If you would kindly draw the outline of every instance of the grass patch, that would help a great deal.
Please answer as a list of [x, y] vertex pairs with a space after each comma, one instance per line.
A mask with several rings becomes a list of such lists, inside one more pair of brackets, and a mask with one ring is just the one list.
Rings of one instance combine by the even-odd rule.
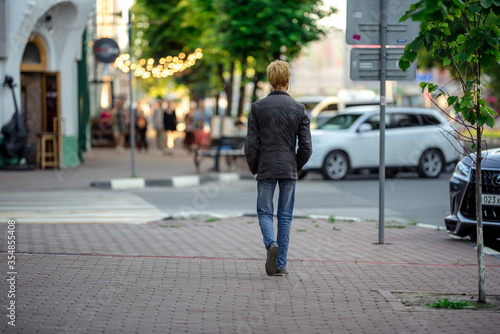
[[179, 228], [182, 226], [178, 225], [168, 225], [160, 224], [157, 226], [164, 228]]
[[211, 219], [207, 219], [203, 222], [214, 222], [222, 220], [219, 218], [209, 218]]
[[253, 224], [256, 222], [254, 221], [248, 221], [247, 224]]
[[410, 221], [406, 224], [411, 226], [415, 226], [420, 223], [414, 221]]
[[336, 231], [340, 231], [341, 229], [334, 226], [332, 229], [332, 230]]
[[374, 222], [377, 220], [375, 219], [365, 219], [365, 222]]
[[300, 232], [305, 232], [308, 230], [306, 229], [298, 229], [295, 231]]
[[317, 224], [316, 223], [315, 228], [319, 228], [320, 226], [321, 225]]
[[436, 301], [436, 302], [425, 305], [432, 308], [458, 309], [461, 309], [469, 307], [472, 307], [476, 309], [485, 308], [494, 308], [495, 306], [496, 305], [486, 304], [483, 305], [481, 304], [464, 301], [455, 302], [451, 301], [446, 298], [443, 299], [439, 300]]
[[407, 227], [403, 225], [402, 225], [385, 225], [386, 228], [393, 228], [402, 229]]
[[446, 297], [445, 299], [439, 300], [433, 303], [432, 303], [426, 305], [432, 308], [437, 308], [456, 309], [462, 309], [469, 306], [469, 303], [466, 301], [455, 302], [449, 301]]
[[328, 217], [327, 222], [330, 223], [335, 223], [336, 221], [335, 215], [332, 215]]

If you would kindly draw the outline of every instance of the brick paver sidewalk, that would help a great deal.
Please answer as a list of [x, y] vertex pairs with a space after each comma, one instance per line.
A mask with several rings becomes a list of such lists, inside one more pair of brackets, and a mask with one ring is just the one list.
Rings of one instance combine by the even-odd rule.
[[[477, 293], [476, 250], [465, 242], [451, 239], [444, 232], [413, 226], [386, 229], [386, 245], [376, 245], [378, 233], [376, 222], [329, 222], [325, 220], [295, 219], [292, 227], [288, 277], [267, 277], [264, 269], [265, 253], [257, 220], [254, 216], [213, 221], [189, 219], [163, 221], [141, 225], [125, 224], [17, 224], [16, 327], [7, 325], [6, 308], [2, 306], [0, 332], [16, 333], [357, 333], [496, 333], [500, 325], [499, 311], [447, 310], [407, 311], [392, 292]], [[500, 294], [500, 260], [486, 255], [488, 295]], [[3, 279], [0, 284], [0, 305], [7, 305], [8, 282]], [[2, 224], [2, 258], [6, 262], [6, 225]]]

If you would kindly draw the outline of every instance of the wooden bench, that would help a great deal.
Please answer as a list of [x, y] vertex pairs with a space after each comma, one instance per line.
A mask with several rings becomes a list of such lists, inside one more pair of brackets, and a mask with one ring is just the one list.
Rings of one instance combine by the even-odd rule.
[[238, 159], [245, 159], [244, 151], [245, 137], [223, 137], [219, 139], [212, 139], [209, 146], [198, 145], [194, 150], [194, 162], [197, 174], [198, 172], [199, 174], [201, 161], [205, 158], [214, 158], [214, 166], [212, 170], [219, 172], [220, 170], [220, 158], [225, 156], [227, 165], [231, 168], [236, 165]]

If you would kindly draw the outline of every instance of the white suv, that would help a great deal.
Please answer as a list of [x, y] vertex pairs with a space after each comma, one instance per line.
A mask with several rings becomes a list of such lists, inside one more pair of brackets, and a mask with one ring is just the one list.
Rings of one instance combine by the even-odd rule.
[[[452, 134], [454, 130], [448, 119], [440, 112], [432, 109], [399, 107], [386, 107], [386, 164], [387, 170], [394, 174], [400, 171], [416, 170], [423, 177], [434, 178], [439, 176], [445, 165], [456, 162], [460, 157], [461, 146]], [[317, 130], [311, 130], [313, 153], [307, 164], [302, 168], [301, 177], [308, 171], [320, 171], [326, 179], [338, 180], [343, 178], [350, 172], [355, 172], [361, 170], [378, 170], [379, 162], [379, 140], [380, 106], [364, 106], [347, 108], [321, 125]]]

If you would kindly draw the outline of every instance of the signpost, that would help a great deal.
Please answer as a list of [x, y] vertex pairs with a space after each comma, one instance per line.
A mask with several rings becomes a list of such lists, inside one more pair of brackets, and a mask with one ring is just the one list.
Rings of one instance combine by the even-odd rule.
[[385, 185], [385, 118], [386, 96], [386, 80], [415, 80], [415, 67], [406, 74], [393, 62], [399, 59], [398, 54], [402, 55], [402, 50], [387, 48], [387, 45], [403, 46], [409, 43], [419, 34], [419, 22], [398, 23], [399, 19], [416, 0], [381, 0], [377, 1], [355, 0], [348, 0], [347, 5], [347, 18], [346, 43], [350, 45], [377, 45], [381, 48], [367, 48], [353, 49], [351, 53], [351, 80], [380, 80], [380, 137], [379, 168], [379, 244], [384, 244], [384, 235]]
[[[136, 177], [135, 160], [135, 117], [134, 112], [132, 106], [133, 102], [132, 75], [132, 69], [129, 72], [129, 91], [130, 99], [129, 103], [130, 127], [130, 136], [131, 158], [131, 177]], [[129, 54], [132, 58], [132, 12], [130, 7], [128, 14], [128, 30], [129, 50]]]

